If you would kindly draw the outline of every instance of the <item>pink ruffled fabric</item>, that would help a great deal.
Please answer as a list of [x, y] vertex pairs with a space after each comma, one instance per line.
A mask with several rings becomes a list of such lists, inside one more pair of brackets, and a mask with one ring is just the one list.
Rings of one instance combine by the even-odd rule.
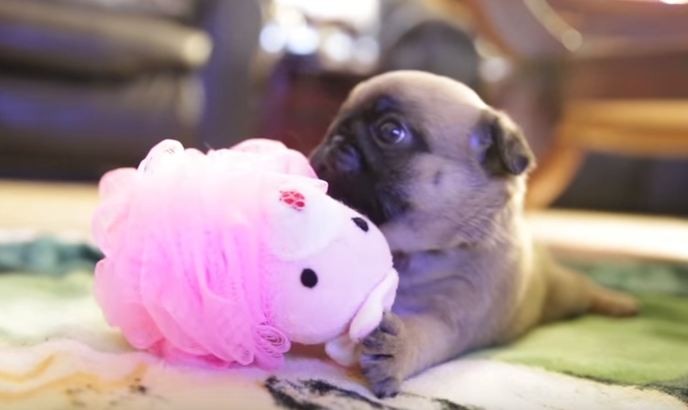
[[[214, 365], [255, 363], [263, 368], [273, 368], [280, 365], [291, 344], [285, 334], [270, 324], [270, 298], [266, 296], [267, 273], [262, 271], [260, 238], [267, 235], [255, 199], [282, 174], [314, 178], [314, 173], [305, 157], [296, 151], [286, 149], [281, 143], [267, 140], [251, 140], [228, 150], [211, 151], [206, 155], [196, 150], [183, 148], [177, 141], [167, 140], [155, 147], [139, 167], [114, 170], [105, 175], [100, 182], [101, 201], [93, 220], [93, 235], [106, 257], [96, 266], [94, 292], [108, 322], [120, 329], [130, 344], [174, 360], [197, 361]], [[324, 193], [327, 185], [320, 183]]]

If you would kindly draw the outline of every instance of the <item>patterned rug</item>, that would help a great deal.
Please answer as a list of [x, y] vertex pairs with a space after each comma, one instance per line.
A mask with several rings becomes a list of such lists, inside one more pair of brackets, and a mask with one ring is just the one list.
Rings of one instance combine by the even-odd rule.
[[643, 302], [643, 313], [637, 318], [618, 320], [589, 316], [541, 327], [510, 346], [478, 352], [428, 370], [406, 382], [398, 398], [380, 401], [370, 394], [356, 370], [342, 368], [325, 359], [320, 348], [298, 348], [291, 351], [285, 366], [274, 374], [252, 368], [217, 370], [173, 366], [128, 347], [117, 331], [107, 326], [91, 295], [91, 269], [99, 254], [87, 245], [44, 239], [0, 245], [0, 356], [0, 409], [74, 408], [118, 409], [451, 409], [688, 409], [688, 267], [664, 264], [618, 263], [574, 264], [600, 282], [637, 293]]

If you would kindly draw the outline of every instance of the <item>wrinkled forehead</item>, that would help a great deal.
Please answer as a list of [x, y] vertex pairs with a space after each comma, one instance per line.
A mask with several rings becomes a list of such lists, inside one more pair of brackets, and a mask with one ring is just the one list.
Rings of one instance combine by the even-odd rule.
[[350, 103], [355, 105], [360, 104], [368, 100], [376, 94], [385, 93], [394, 95], [402, 102], [410, 104], [421, 99], [430, 97], [449, 100], [454, 103], [479, 109], [488, 107], [473, 90], [464, 84], [446, 77], [420, 72], [400, 71], [380, 75], [359, 84], [352, 92], [350, 98]]
[[379, 76], [358, 85], [352, 92], [342, 108], [342, 115], [391, 109], [399, 113], [411, 124], [430, 136], [427, 142], [433, 149], [442, 150], [455, 147], [457, 140], [464, 140], [489, 108], [472, 89], [459, 82], [444, 77], [421, 73], [392, 73]]

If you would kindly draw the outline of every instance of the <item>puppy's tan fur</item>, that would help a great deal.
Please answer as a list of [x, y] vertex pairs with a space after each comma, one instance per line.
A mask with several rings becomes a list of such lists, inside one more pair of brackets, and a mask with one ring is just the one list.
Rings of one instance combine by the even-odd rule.
[[403, 111], [404, 120], [424, 135], [428, 149], [412, 156], [404, 164], [405, 171], [399, 183], [408, 204], [404, 212], [383, 223], [381, 227], [396, 257], [395, 262], [400, 274], [400, 286], [392, 314], [387, 315], [378, 329], [365, 339], [361, 346], [360, 364], [374, 391], [380, 397], [395, 395], [404, 379], [432, 365], [445, 361], [472, 349], [507, 342], [540, 323], [592, 311], [597, 313], [622, 316], [636, 313], [638, 304], [631, 297], [599, 287], [582, 275], [557, 265], [544, 250], [533, 245], [524, 221], [523, 206], [527, 174], [532, 164], [516, 175], [491, 175], [480, 162], [480, 153], [490, 141], [481, 140], [480, 127], [486, 113], [493, 116], [497, 128], [528, 152], [527, 144], [516, 127], [505, 115], [490, 108], [468, 87], [447, 78], [416, 72], [395, 72], [376, 77], [357, 86], [343, 106], [340, 115], [349, 115], [381, 95], [392, 96]]

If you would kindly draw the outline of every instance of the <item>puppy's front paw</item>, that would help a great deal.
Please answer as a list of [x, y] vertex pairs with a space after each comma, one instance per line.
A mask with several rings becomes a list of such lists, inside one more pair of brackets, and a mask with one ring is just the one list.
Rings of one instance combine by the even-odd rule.
[[404, 324], [399, 317], [391, 313], [386, 313], [381, 323], [371, 334], [364, 338], [361, 344], [361, 352], [359, 362], [363, 373], [369, 383], [374, 394], [379, 398], [392, 397], [396, 395], [405, 376], [405, 369], [408, 351], [407, 346], [408, 341], [406, 337]]

